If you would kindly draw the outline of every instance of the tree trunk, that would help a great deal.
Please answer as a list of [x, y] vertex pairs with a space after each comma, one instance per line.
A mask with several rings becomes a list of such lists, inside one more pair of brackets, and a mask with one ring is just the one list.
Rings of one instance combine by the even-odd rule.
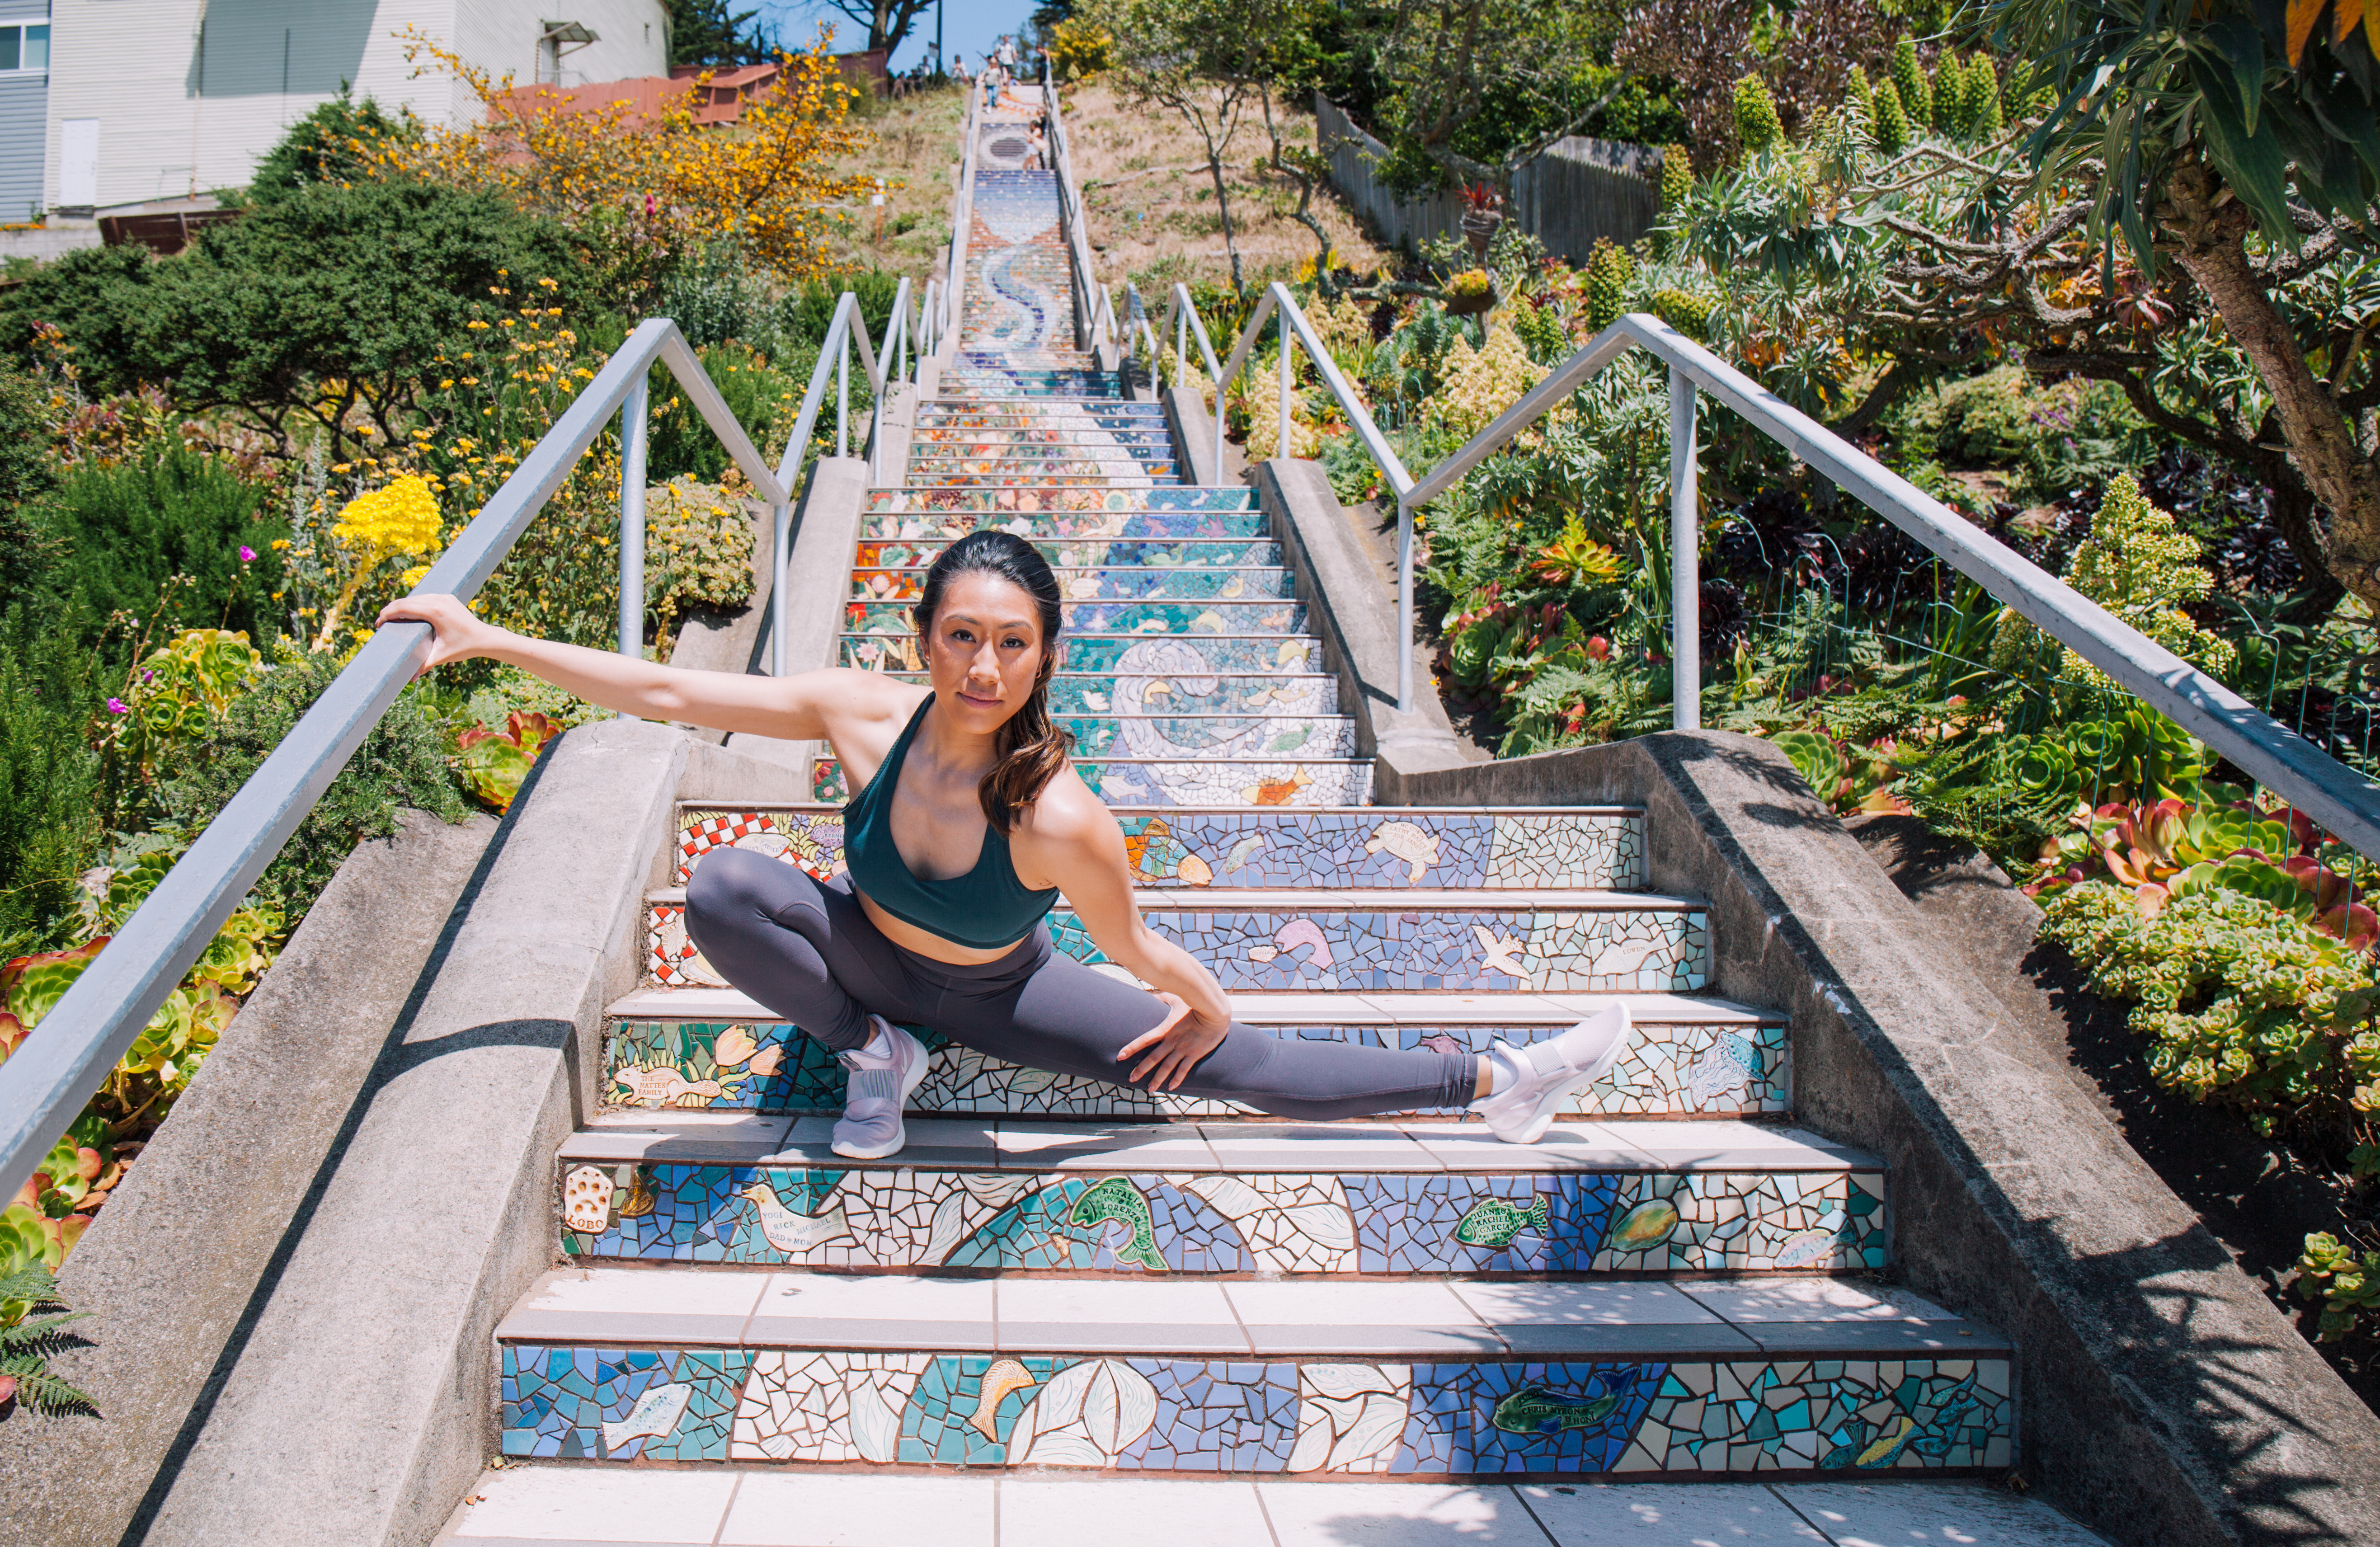
[[1244, 298], [1245, 294], [1241, 258], [1236, 248], [1228, 204], [1228, 198], [1220, 156], [1210, 155], [1209, 169], [1217, 195], [1220, 219], [1229, 258], [1234, 294]]
[[2380, 468], [2365, 456], [2328, 391], [2313, 374], [2291, 328], [2247, 256], [2243, 241], [2252, 217], [2237, 199], [2218, 203], [2227, 191], [2213, 169], [2195, 160], [2181, 166], [2167, 184], [2168, 205], [2159, 212], [2168, 249], [2202, 289], [2273, 396], [2275, 415], [2311, 493], [2333, 517], [2325, 545], [2329, 571], [2350, 591], [2380, 611]]

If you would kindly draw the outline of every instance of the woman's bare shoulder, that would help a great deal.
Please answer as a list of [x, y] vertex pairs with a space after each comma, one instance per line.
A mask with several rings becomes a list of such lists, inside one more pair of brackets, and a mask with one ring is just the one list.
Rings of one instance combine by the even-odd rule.
[[1015, 853], [1061, 884], [1087, 865], [1103, 867], [1123, 863], [1124, 850], [1121, 829], [1111, 812], [1070, 766], [1056, 774], [1019, 817], [1011, 838]]

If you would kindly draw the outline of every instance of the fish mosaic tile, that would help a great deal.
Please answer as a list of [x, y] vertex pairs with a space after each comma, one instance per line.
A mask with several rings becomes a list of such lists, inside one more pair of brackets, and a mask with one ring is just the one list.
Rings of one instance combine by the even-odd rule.
[[[1477, 812], [1389, 808], [1346, 810], [1229, 809], [1117, 811], [1135, 885], [1152, 887], [1475, 888], [1642, 889], [1645, 883], [1645, 814], [1628, 810], [1573, 813]], [[713, 847], [735, 846], [802, 864], [822, 878], [842, 871], [840, 812], [788, 807], [740, 809], [686, 805], [675, 816], [679, 845], [669, 884], [683, 886], [696, 859]], [[1192, 734], [1214, 740], [1203, 721], [1184, 719], [1167, 723], [1202, 726]], [[1096, 723], [1070, 710], [1061, 720], [1085, 725]], [[1232, 717], [1213, 716], [1222, 726], [1240, 723]]]
[[607, 1449], [599, 1436], [658, 1386], [650, 1370], [706, 1358], [740, 1360], [716, 1378], [694, 1371], [705, 1396], [732, 1378], [735, 1401], [723, 1459], [735, 1462], [1074, 1468], [1190, 1474], [1670, 1478], [1773, 1474], [1860, 1477], [2003, 1468], [2012, 1459], [2016, 1420], [2010, 1358], [1784, 1358], [1353, 1360], [783, 1348], [747, 1351], [577, 1349], [508, 1344], [502, 1347], [504, 1450], [509, 1456], [563, 1456], [609, 1461], [681, 1458], [686, 1427], [709, 1459], [716, 1419], [657, 1403], [633, 1428], [656, 1431]]
[[[633, 1019], [614, 1022], [606, 1043], [606, 1103], [625, 1108], [840, 1113], [847, 1073], [822, 1046], [785, 1021], [720, 1022]], [[1789, 1107], [1787, 1029], [1781, 1024], [1735, 1025], [1640, 1019], [1616, 1068], [1568, 1100], [1561, 1111], [1586, 1117], [1731, 1116], [1783, 1114]], [[927, 1027], [910, 1027], [930, 1051], [927, 1074], [909, 1102], [920, 1113], [1087, 1118], [1217, 1119], [1262, 1116], [1252, 1108], [1020, 1066], [949, 1041]], [[1253, 1026], [1271, 1036], [1482, 1054], [1498, 1040], [1527, 1044], [1558, 1035], [1562, 1027], [1538, 1024], [1373, 1025], [1351, 1009], [1349, 1025]], [[1402, 1116], [1457, 1118], [1463, 1109], [1421, 1109]]]
[[1028, 1172], [695, 1163], [668, 1161], [606, 1164], [564, 1162], [559, 1186], [565, 1252], [587, 1259], [766, 1265], [899, 1273], [981, 1270], [1159, 1274], [1806, 1273], [1873, 1270], [1886, 1266], [1886, 1217], [1882, 1177], [1876, 1172], [1723, 1171], [1534, 1174], [1472, 1173]]
[[[1700, 907], [1662, 904], [1609, 908], [1521, 907], [1399, 912], [1366, 910], [1198, 910], [1172, 906], [1176, 893], [1154, 893], [1143, 900], [1143, 920], [1152, 932], [1185, 948], [1206, 964], [1228, 991], [1689, 993], [1703, 989], [1707, 969], [1706, 916]], [[648, 977], [664, 986], [724, 984], [688, 940], [679, 902], [648, 905]], [[1048, 916], [1054, 948], [1089, 965], [1107, 961], [1072, 911], [1062, 906]], [[1228, 764], [1208, 764], [1228, 778], [1246, 777]]]
[[502, 1454], [507, 1456], [557, 1459], [722, 1461], [729, 1458], [729, 1426], [749, 1380], [754, 1356], [743, 1350], [516, 1346], [501, 1350]]

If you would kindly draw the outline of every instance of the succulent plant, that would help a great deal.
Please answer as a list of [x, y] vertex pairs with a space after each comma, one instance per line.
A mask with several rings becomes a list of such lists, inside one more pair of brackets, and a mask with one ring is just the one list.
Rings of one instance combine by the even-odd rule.
[[1737, 81], [1734, 91], [1734, 112], [1739, 139], [1746, 154], [1755, 155], [1777, 147], [1783, 138], [1781, 122], [1773, 99], [1765, 82], [1757, 75], [1746, 75]]
[[471, 794], [501, 813], [509, 810], [546, 743], [563, 728], [543, 713], [514, 712], [507, 716], [506, 729], [500, 732], [478, 725], [462, 733], [457, 741], [456, 771]]
[[2359, 1258], [2353, 1249], [2328, 1233], [2307, 1234], [2298, 1263], [2297, 1291], [2303, 1299], [2323, 1302], [2317, 1338], [2333, 1342], [2348, 1334], [2362, 1312], [2380, 1311], [2380, 1252], [2365, 1252]]

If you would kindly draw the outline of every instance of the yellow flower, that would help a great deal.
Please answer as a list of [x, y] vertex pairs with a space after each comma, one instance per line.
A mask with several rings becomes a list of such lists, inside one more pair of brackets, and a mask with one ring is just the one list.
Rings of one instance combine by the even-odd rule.
[[272, 540], [270, 546], [274, 551], [286, 551], [291, 545], [290, 540], [285, 539]]
[[473, 330], [486, 330], [491, 325], [484, 321], [473, 320], [466, 323], [467, 329]]
[[346, 506], [332, 530], [345, 543], [368, 549], [371, 560], [397, 554], [415, 555], [435, 552], [441, 546], [439, 509], [427, 481], [419, 475], [404, 475], [382, 489], [359, 496]]
[[408, 591], [421, 581], [429, 572], [431, 566], [424, 564], [410, 567], [399, 575], [399, 586]]

